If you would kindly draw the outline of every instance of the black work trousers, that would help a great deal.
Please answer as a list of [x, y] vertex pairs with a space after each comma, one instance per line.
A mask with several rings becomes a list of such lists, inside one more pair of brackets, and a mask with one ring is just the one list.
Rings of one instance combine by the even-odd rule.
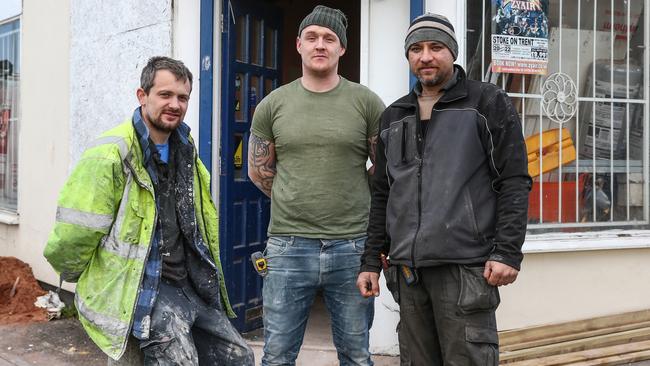
[[495, 312], [500, 300], [497, 288], [488, 284], [483, 277], [483, 266], [451, 265], [422, 268], [418, 270], [419, 279], [417, 283], [407, 286], [403, 277], [399, 275], [400, 314], [399, 339], [402, 356], [402, 365], [425, 366], [498, 366], [498, 339]]
[[230, 322], [224, 312], [207, 306], [205, 302], [195, 293], [191, 285], [186, 280], [181, 287], [172, 286], [163, 279], [159, 286], [159, 293], [151, 315], [150, 339], [140, 342], [140, 346], [144, 355], [144, 366], [163, 365], [217, 365], [240, 366], [254, 366], [254, 353]]

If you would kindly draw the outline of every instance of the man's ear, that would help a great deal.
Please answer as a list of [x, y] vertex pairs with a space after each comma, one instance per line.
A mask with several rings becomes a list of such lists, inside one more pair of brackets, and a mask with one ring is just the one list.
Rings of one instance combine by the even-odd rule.
[[297, 38], [296, 36], [296, 48], [298, 53], [300, 54], [301, 42], [299, 35]]
[[339, 50], [339, 57], [344, 55], [346, 51], [346, 49], [342, 47]]
[[136, 92], [136, 96], [141, 106], [145, 104], [146, 100], [147, 93], [142, 88], [138, 88]]

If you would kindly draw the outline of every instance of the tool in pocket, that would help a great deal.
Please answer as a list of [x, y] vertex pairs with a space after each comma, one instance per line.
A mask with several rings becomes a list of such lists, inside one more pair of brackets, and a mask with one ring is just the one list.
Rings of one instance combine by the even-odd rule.
[[404, 279], [407, 286], [410, 286], [417, 283], [418, 281], [418, 277], [417, 270], [414, 268], [409, 267], [405, 265], [400, 265], [400, 271]]
[[251, 260], [255, 269], [258, 274], [262, 277], [266, 276], [268, 272], [266, 259], [261, 252], [258, 251], [251, 254]]

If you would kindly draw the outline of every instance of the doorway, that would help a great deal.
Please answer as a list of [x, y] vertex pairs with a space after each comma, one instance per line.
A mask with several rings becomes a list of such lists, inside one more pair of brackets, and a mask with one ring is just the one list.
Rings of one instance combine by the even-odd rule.
[[252, 253], [264, 250], [268, 223], [270, 215], [270, 200], [248, 180], [246, 161], [248, 152], [247, 145], [252, 118], [256, 104], [274, 89], [301, 77], [301, 60], [294, 46], [300, 22], [315, 6], [320, 4], [343, 10], [348, 19], [348, 48], [339, 65], [339, 73], [350, 81], [359, 82], [360, 36], [360, 2], [339, 0], [319, 1], [277, 0], [227, 0], [223, 2], [222, 62], [220, 182], [220, 238], [223, 265], [231, 304], [237, 315], [234, 324], [241, 332], [247, 332], [262, 326], [262, 279], [255, 271], [249, 259]]

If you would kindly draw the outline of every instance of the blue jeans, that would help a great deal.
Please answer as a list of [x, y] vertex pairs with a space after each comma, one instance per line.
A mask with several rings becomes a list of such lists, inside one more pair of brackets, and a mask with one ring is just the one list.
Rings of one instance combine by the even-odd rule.
[[264, 328], [265, 342], [262, 366], [294, 365], [302, 343], [309, 313], [315, 296], [318, 290], [322, 290], [324, 301], [331, 318], [333, 339], [338, 355], [340, 365], [372, 366], [369, 350], [369, 331], [374, 313], [374, 302], [372, 298], [363, 298], [355, 285], [360, 264], [360, 257], [364, 249], [366, 238], [329, 240], [274, 236], [269, 238], [265, 252], [268, 265], [268, 273], [264, 280], [263, 292], [264, 306]]

